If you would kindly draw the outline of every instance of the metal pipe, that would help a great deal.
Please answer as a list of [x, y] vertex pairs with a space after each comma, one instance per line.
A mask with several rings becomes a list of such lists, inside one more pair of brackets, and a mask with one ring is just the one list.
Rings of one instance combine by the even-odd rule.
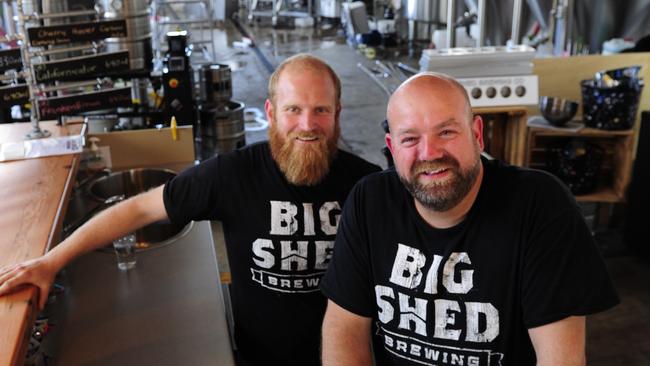
[[392, 70], [389, 69], [388, 66], [387, 66], [379, 60], [375, 60], [375, 64], [385, 73], [384, 77], [391, 76], [392, 78]]
[[478, 11], [478, 5], [476, 0], [465, 0], [464, 2], [467, 8], [467, 11], [470, 13], [474, 13], [475, 15]]
[[358, 62], [357, 66], [365, 73], [382, 88], [383, 91], [390, 97], [392, 93], [388, 88], [383, 82], [383, 81], [378, 78], [376, 74], [362, 64]]
[[97, 80], [71, 83], [62, 83], [58, 85], [49, 86], [45, 87], [38, 87], [39, 91], [44, 92], [48, 92], [57, 91], [75, 88], [84, 87], [95, 86], [97, 85], [101, 86], [104, 82], [98, 78]]
[[559, 56], [563, 54], [566, 49], [567, 31], [568, 33], [567, 24], [567, 0], [557, 0], [557, 6], [555, 10], [555, 18], [553, 39], [554, 49], [554, 54]]
[[408, 73], [411, 75], [415, 75], [416, 74], [420, 71], [410, 66], [400, 62], [396, 65], [399, 69]]
[[25, 79], [28, 86], [31, 108], [30, 119], [32, 130], [26, 134], [25, 139], [34, 139], [48, 137], [52, 134], [49, 131], [41, 129], [39, 126], [40, 114], [38, 106], [38, 100], [34, 92], [35, 87], [34, 83], [35, 77], [33, 68], [31, 64], [30, 54], [27, 50], [29, 43], [29, 37], [27, 33], [23, 17], [23, 0], [17, 0], [16, 3], [18, 15], [18, 29], [24, 33], [25, 46], [21, 47], [21, 52], [23, 60], [23, 64], [28, 74]]
[[520, 30], [521, 26], [522, 8], [522, 0], [513, 0], [513, 4], [512, 23], [511, 38], [512, 43], [516, 45], [520, 43]]
[[446, 44], [446, 48], [452, 48], [455, 46], [456, 42], [455, 20], [456, 10], [456, 0], [448, 0], [447, 4], [447, 31]]
[[13, 20], [13, 7], [11, 3], [3, 1], [2, 5], [3, 11], [3, 19], [5, 27], [5, 31], [7, 36], [11, 36], [16, 33], [15, 24]]
[[565, 16], [566, 20], [566, 27], [564, 37], [564, 49], [569, 55], [573, 54], [574, 34], [574, 10], [575, 0], [565, 0], [566, 8]]
[[51, 50], [35, 51], [32, 54], [39, 57], [58, 53], [78, 51], [90, 49], [94, 49], [96, 52], [100, 48], [104, 46], [104, 42], [100, 41], [99, 43], [94, 42], [91, 44], [79, 46], [62, 48], [52, 49]]
[[485, 29], [486, 21], [485, 23], [486, 5], [486, 0], [478, 0], [477, 16], [477, 20], [478, 32], [477, 47], [481, 47], [485, 46]]
[[48, 19], [63, 18], [79, 16], [92, 15], [99, 15], [96, 10], [80, 10], [78, 11], [74, 11], [55, 13], [38, 14], [36, 13], [28, 15], [19, 14], [19, 18], [22, 18], [24, 20], [35, 20]]
[[547, 33], [550, 40], [552, 46], [554, 43], [556, 28], [556, 16], [558, 5], [558, 1], [560, 0], [553, 0], [549, 16], [548, 29]]
[[196, 24], [210, 24], [210, 20], [209, 19], [206, 19], [202, 20], [170, 20], [157, 22], [158, 24], [165, 25], [175, 25]]
[[546, 21], [546, 18], [543, 13], [540, 6], [539, 1], [540, 0], [527, 0], [527, 3], [528, 7], [533, 15], [540, 25], [542, 29], [542, 30], [547, 31], [548, 29], [548, 25]]

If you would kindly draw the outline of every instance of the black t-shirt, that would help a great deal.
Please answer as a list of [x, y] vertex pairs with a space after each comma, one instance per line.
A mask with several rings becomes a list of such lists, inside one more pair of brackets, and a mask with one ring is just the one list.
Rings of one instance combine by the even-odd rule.
[[333, 258], [320, 286], [327, 297], [349, 311], [373, 319], [373, 346], [378, 365], [535, 365], [535, 353], [526, 329], [551, 323], [572, 315], [584, 315], [604, 310], [619, 302], [601, 257], [574, 199], [555, 177], [542, 172], [509, 166], [496, 162], [483, 161], [485, 175], [476, 200], [463, 222], [449, 229], [434, 229], [417, 213], [412, 197], [403, 186], [394, 169], [368, 176], [353, 189], [345, 206]]
[[185, 171], [167, 183], [164, 190], [164, 201], [167, 213], [172, 222], [184, 224], [192, 220], [222, 220], [232, 279], [231, 292], [235, 326], [235, 341], [241, 363], [255, 365], [319, 365], [319, 350], [320, 330], [326, 302], [319, 290], [319, 284], [330, 258], [343, 203], [356, 181], [369, 173], [379, 171], [378, 167], [340, 149], [326, 178], [317, 186], [296, 186], [288, 183], [271, 156], [268, 143], [257, 143], [228, 154], [219, 155]]

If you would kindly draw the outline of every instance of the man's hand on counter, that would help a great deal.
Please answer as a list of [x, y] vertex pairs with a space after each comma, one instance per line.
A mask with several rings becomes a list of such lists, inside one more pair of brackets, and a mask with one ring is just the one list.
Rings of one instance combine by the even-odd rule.
[[0, 269], [0, 297], [26, 285], [33, 285], [39, 288], [39, 308], [43, 309], [47, 299], [49, 290], [58, 271], [80, 255], [98, 248], [115, 239], [156, 221], [167, 219], [167, 215], [162, 198], [163, 185], [136, 196], [115, 205], [99, 213], [79, 228], [71, 235], [44, 256]]
[[0, 297], [21, 288], [26, 285], [33, 285], [39, 288], [38, 301], [39, 310], [43, 310], [47, 300], [49, 291], [57, 272], [57, 268], [50, 263], [46, 255], [42, 257], [26, 261], [22, 263], [0, 269]]

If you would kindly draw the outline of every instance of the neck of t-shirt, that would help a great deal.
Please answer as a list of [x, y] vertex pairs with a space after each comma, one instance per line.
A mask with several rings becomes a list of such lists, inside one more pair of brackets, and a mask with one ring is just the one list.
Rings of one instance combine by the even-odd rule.
[[422, 218], [430, 225], [434, 228], [441, 229], [445, 229], [453, 227], [461, 223], [466, 217], [475, 202], [479, 192], [483, 178], [484, 169], [481, 163], [479, 173], [476, 180], [468, 193], [461, 201], [461, 202], [449, 210], [443, 212], [434, 210], [424, 205], [414, 198], [415, 205], [416, 209]]

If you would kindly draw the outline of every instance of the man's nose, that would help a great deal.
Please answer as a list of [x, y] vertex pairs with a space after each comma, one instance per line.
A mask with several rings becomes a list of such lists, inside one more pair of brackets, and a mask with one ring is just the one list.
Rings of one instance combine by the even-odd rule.
[[316, 128], [316, 122], [315, 115], [310, 111], [304, 111], [300, 116], [299, 118], [298, 125], [301, 130], [306, 131], [310, 131]]
[[420, 154], [419, 159], [423, 161], [429, 161], [441, 158], [444, 154], [444, 150], [439, 140], [433, 136], [428, 136], [426, 135], [421, 138]]

